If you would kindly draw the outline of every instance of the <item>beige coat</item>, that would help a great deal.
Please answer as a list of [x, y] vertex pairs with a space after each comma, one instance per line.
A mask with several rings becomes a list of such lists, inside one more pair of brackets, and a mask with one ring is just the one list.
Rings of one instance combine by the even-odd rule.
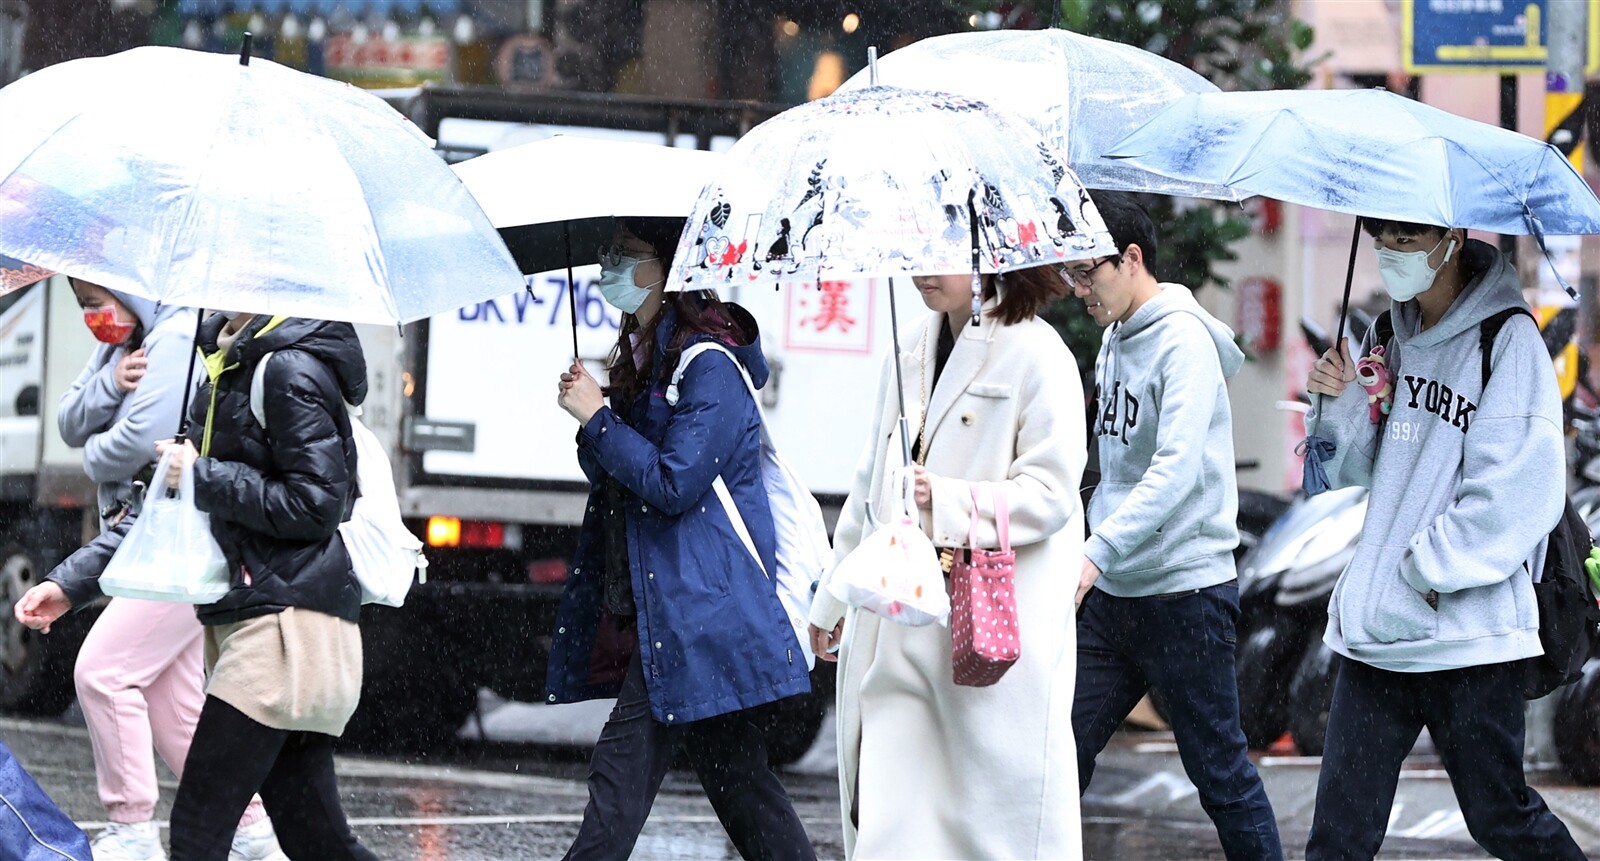
[[[825, 630], [846, 619], [838, 676], [838, 740], [846, 851], [854, 859], [1080, 859], [1081, 843], [1075, 749], [1071, 720], [1075, 666], [1074, 596], [1082, 559], [1083, 514], [1077, 491], [1086, 459], [1084, 402], [1074, 358], [1054, 330], [1039, 319], [1007, 327], [985, 318], [980, 327], [963, 326], [929, 406], [927, 469], [932, 476], [932, 514], [923, 522], [938, 547], [965, 545], [971, 508], [970, 483], [1005, 482], [1016, 558], [1016, 589], [1022, 644], [1020, 659], [997, 684], [987, 688], [957, 687], [952, 680], [950, 632], [943, 626], [910, 628], [844, 606], [820, 588], [810, 620]], [[876, 512], [892, 510], [886, 480], [902, 460], [892, 369], [887, 360], [870, 444], [835, 532], [835, 553], [842, 559], [864, 536], [866, 499]], [[902, 358], [910, 432], [915, 439], [928, 396], [917, 393], [931, 384], [941, 315], [910, 328]], [[979, 544], [998, 546], [989, 495], [981, 493]], [[850, 806], [859, 785], [860, 828], [850, 825]]]

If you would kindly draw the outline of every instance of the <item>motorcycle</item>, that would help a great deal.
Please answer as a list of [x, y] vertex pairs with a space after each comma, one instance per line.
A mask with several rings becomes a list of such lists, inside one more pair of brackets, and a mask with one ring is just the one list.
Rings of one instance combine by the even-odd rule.
[[1354, 553], [1366, 511], [1367, 491], [1363, 488], [1346, 488], [1297, 499], [1263, 536], [1258, 546], [1245, 555], [1239, 566], [1240, 618], [1237, 628], [1236, 674], [1242, 725], [1250, 747], [1265, 749], [1289, 731], [1303, 754], [1320, 754], [1332, 691], [1332, 653], [1322, 642], [1329, 598], [1335, 583]]

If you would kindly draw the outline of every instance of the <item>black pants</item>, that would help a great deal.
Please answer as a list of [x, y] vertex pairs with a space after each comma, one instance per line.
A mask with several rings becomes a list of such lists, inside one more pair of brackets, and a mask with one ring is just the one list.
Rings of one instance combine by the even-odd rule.
[[1400, 673], [1381, 670], [1357, 661], [1340, 658], [1307, 855], [1308, 861], [1373, 859], [1386, 834], [1401, 765], [1426, 725], [1451, 782], [1469, 832], [1479, 845], [1499, 859], [1581, 860], [1585, 857], [1562, 822], [1551, 812], [1539, 794], [1526, 784], [1522, 763], [1525, 723], [1522, 668], [1515, 662], [1428, 673]]
[[662, 780], [680, 748], [686, 754], [732, 843], [746, 861], [816, 861], [810, 841], [780, 781], [769, 767], [764, 737], [748, 711], [731, 713], [674, 727], [652, 719], [639, 656], [634, 654], [616, 703], [593, 754], [588, 784], [590, 796], [579, 833], [565, 857], [571, 861], [627, 860], [647, 819]]
[[171, 861], [226, 861], [235, 830], [253, 795], [259, 793], [276, 829], [280, 846], [291, 861], [376, 861], [376, 857], [356, 840], [347, 822], [339, 800], [333, 765], [333, 736], [316, 733], [279, 730], [262, 725], [221, 700], [207, 696], [190, 749], [171, 815]]
[[1198, 790], [1201, 805], [1213, 821], [1228, 861], [1281, 861], [1283, 854], [1274, 813], [1257, 770], [1248, 758], [1248, 746], [1241, 727], [1235, 675], [1235, 627], [1239, 611], [1237, 583], [1229, 582], [1202, 589], [1140, 598], [1120, 598], [1093, 588], [1077, 614], [1077, 678], [1072, 720], [1078, 751], [1080, 794], [1088, 788], [1097, 757], [1141, 697], [1152, 688], [1160, 692], [1185, 771]]

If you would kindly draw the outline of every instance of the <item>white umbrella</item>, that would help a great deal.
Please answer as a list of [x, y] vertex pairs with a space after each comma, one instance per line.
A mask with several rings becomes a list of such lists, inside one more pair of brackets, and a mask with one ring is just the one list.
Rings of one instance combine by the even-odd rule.
[[475, 201], [412, 124], [375, 97], [349, 85], [297, 72], [265, 61], [154, 46], [51, 66], [0, 90], [0, 254], [167, 304], [393, 325], [514, 292], [523, 281], [506, 248]]

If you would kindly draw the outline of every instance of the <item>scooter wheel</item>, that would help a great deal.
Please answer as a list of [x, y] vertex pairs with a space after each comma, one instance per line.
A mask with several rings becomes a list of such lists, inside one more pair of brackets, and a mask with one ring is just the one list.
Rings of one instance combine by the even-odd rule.
[[1290, 731], [1301, 754], [1307, 756], [1319, 756], [1323, 753], [1336, 676], [1335, 654], [1322, 642], [1320, 627], [1315, 638], [1307, 649], [1290, 686]]
[[1587, 785], [1600, 785], [1600, 658], [1589, 660], [1584, 666], [1581, 678], [1561, 690], [1557, 697], [1553, 734], [1557, 756], [1562, 765], [1576, 782]]
[[1276, 741], [1290, 728], [1290, 684], [1296, 661], [1304, 652], [1303, 632], [1298, 631], [1295, 620], [1280, 615], [1265, 620], [1251, 630], [1242, 631], [1235, 658], [1241, 723], [1248, 745], [1253, 749], [1264, 749]]

